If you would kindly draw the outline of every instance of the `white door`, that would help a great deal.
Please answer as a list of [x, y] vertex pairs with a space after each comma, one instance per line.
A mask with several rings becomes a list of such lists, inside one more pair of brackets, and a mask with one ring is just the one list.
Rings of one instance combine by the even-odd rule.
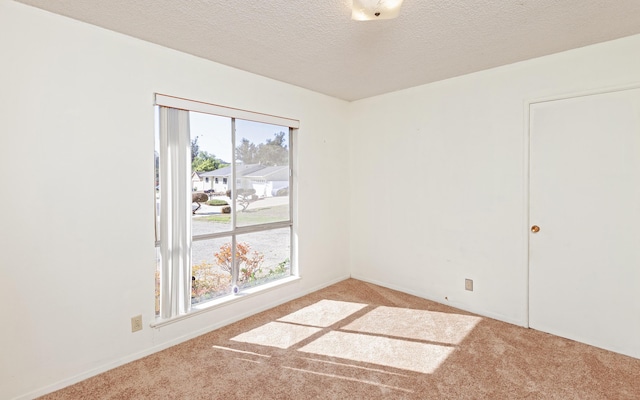
[[533, 104], [530, 108], [530, 225], [539, 227], [539, 232], [529, 232], [529, 323], [532, 328], [635, 357], [640, 359], [640, 88]]

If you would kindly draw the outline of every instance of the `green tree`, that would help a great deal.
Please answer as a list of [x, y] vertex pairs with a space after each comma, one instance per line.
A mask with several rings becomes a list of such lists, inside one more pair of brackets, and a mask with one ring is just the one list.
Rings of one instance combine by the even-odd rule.
[[274, 139], [267, 139], [265, 143], [259, 144], [256, 151], [256, 161], [262, 165], [267, 166], [288, 165], [289, 153], [285, 140], [286, 134], [285, 132], [274, 133]]
[[191, 158], [192, 162], [198, 156], [199, 152], [198, 136], [195, 137], [195, 138], [191, 140]]
[[201, 172], [211, 171], [228, 165], [221, 160], [215, 157], [216, 156], [205, 151], [200, 151], [197, 155], [192, 161], [192, 171]]
[[256, 162], [256, 145], [245, 138], [243, 138], [238, 146], [236, 146], [235, 153], [236, 159], [241, 161], [246, 164], [251, 164]]
[[286, 143], [286, 132], [274, 133], [274, 139], [268, 139], [264, 142], [257, 145], [245, 138], [242, 139], [240, 144], [236, 147], [235, 152], [236, 159], [240, 160], [246, 164], [258, 163], [265, 166], [271, 166], [284, 165], [288, 164], [289, 154], [288, 147]]

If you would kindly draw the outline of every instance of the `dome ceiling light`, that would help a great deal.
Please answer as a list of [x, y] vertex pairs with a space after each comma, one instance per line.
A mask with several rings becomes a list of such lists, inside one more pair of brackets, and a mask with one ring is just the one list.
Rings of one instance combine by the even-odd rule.
[[351, 19], [359, 21], [390, 19], [396, 18], [399, 14], [399, 11], [402, 4], [403, 0], [353, 0]]

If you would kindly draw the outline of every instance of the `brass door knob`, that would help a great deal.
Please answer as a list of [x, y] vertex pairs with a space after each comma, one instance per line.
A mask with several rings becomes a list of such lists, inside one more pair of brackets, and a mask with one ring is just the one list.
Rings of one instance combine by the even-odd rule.
[[540, 231], [540, 227], [536, 225], [533, 225], [531, 228], [531, 232], [536, 233]]

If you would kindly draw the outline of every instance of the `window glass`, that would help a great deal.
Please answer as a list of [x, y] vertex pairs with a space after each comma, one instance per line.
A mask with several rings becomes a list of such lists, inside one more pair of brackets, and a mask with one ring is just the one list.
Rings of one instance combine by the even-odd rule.
[[[291, 136], [299, 122], [293, 120], [158, 95], [161, 100], [156, 110], [156, 138], [154, 168], [156, 242], [155, 301], [156, 315], [161, 319], [168, 319], [206, 307], [208, 301], [239, 294], [242, 290], [291, 275], [291, 243], [293, 222], [291, 216]], [[256, 120], [265, 122], [252, 122], [235, 118], [234, 115]], [[291, 127], [264, 123], [273, 122], [291, 124]], [[202, 112], [188, 111], [190, 106]]]
[[230, 238], [219, 238], [221, 239], [204, 240], [194, 241], [192, 245], [192, 267], [191, 304], [197, 304], [223, 296], [231, 293], [232, 279], [231, 249], [232, 245]]
[[291, 275], [290, 260], [291, 253], [290, 248], [291, 239], [290, 228], [285, 228], [256, 232], [248, 234], [238, 235], [236, 245], [237, 251], [236, 255], [239, 271], [238, 285], [242, 288], [254, 286], [268, 282], [277, 279], [283, 278]]
[[236, 194], [235, 201], [237, 226], [248, 226], [290, 220], [289, 203], [289, 128], [280, 126], [241, 120], [236, 120], [236, 141], [235, 156], [237, 161], [236, 168]]
[[189, 112], [189, 119], [191, 158], [191, 164], [193, 191], [192, 197], [194, 201], [192, 205], [193, 212], [192, 231], [193, 235], [201, 235], [231, 230], [230, 206], [231, 202], [228, 184], [219, 184], [218, 178], [231, 176], [232, 146], [231, 118], [195, 112]]

